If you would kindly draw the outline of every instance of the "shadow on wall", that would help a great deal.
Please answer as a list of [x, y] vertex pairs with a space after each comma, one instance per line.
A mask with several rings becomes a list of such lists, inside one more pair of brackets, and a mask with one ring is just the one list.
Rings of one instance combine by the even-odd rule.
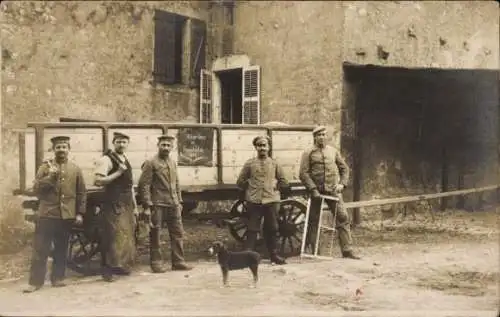
[[[353, 168], [353, 200], [371, 199], [373, 195], [390, 197], [429, 192], [448, 191], [465, 188], [478, 187], [499, 182], [499, 157], [498, 150], [500, 130], [498, 122], [499, 112], [498, 71], [482, 70], [410, 69], [387, 67], [344, 65], [346, 88], [344, 98], [346, 113], [343, 118], [343, 131], [351, 131], [350, 135], [343, 136], [342, 147], [347, 153]], [[450, 197], [447, 204], [462, 207], [476, 203], [467, 198], [462, 202]], [[479, 200], [487, 201], [497, 198], [487, 194]]]

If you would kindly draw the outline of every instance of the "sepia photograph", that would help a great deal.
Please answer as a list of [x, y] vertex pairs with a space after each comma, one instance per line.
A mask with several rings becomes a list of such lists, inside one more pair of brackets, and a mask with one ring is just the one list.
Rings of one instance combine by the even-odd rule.
[[1, 62], [0, 91], [0, 316], [207, 316], [284, 317], [379, 316], [500, 317], [500, 1], [255, 1], [233, 0], [178, 1], [8, 1], [0, 1]]

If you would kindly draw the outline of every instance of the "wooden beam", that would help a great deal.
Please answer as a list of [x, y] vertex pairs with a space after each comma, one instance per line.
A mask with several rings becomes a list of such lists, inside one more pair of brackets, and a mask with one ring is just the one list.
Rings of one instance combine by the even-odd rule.
[[500, 184], [492, 185], [479, 188], [474, 188], [470, 189], [445, 192], [430, 194], [426, 194], [415, 196], [409, 196], [397, 198], [381, 199], [377, 199], [368, 201], [350, 202], [344, 203], [345, 209], [352, 208], [369, 207], [376, 206], [392, 204], [413, 202], [433, 199], [445, 197], [455, 196], [459, 196], [472, 193], [484, 192], [485, 191], [494, 190], [500, 188]]

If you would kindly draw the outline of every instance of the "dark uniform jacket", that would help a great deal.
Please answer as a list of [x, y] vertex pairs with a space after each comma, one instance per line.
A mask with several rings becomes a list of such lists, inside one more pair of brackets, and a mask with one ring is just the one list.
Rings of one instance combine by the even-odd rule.
[[289, 185], [282, 168], [274, 159], [267, 157], [266, 159], [252, 158], [246, 161], [241, 171], [237, 180], [237, 185], [240, 189], [245, 191], [245, 200], [252, 203], [261, 204], [276, 202], [280, 201], [280, 189], [288, 189]]
[[145, 207], [156, 205], [157, 206], [175, 206], [182, 203], [182, 198], [177, 171], [177, 167], [174, 161], [170, 157], [165, 160], [160, 159], [158, 155], [155, 155], [154, 157], [144, 162], [141, 175], [138, 184], [141, 203]]
[[44, 217], [66, 219], [74, 219], [77, 214], [84, 214], [86, 210], [86, 185], [80, 168], [75, 164], [69, 161], [59, 164], [51, 159], [51, 164], [58, 167], [58, 171], [55, 175], [48, 172], [50, 167], [47, 161], [42, 164], [39, 168], [34, 183], [34, 190], [40, 202], [37, 216]]
[[349, 168], [338, 150], [328, 145], [323, 148], [315, 146], [307, 150], [302, 154], [299, 173], [299, 178], [309, 192], [316, 189], [322, 192], [334, 192], [334, 186], [340, 183], [347, 187], [349, 175]]

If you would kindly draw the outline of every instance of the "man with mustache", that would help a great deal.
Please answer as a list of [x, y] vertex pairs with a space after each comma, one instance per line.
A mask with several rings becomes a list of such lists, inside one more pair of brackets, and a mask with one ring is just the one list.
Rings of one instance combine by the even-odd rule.
[[273, 159], [269, 157], [270, 143], [270, 139], [266, 136], [259, 136], [254, 139], [252, 143], [257, 153], [257, 157], [249, 159], [244, 165], [237, 180], [237, 186], [245, 192], [245, 199], [249, 217], [246, 244], [246, 250], [254, 250], [257, 236], [260, 231], [262, 219], [264, 219], [264, 238], [270, 257], [271, 262], [279, 265], [286, 264], [285, 260], [277, 254], [277, 245], [278, 217], [280, 206], [281, 191], [287, 195], [289, 192], [289, 184], [280, 165]]
[[137, 210], [133, 187], [133, 181], [132, 168], [125, 154], [131, 138], [123, 133], [115, 132], [112, 141], [114, 149], [110, 152], [106, 153], [98, 162], [95, 172], [95, 185], [104, 187], [105, 199], [102, 210], [103, 215], [102, 232], [102, 275], [104, 280], [108, 282], [113, 282], [116, 275], [128, 275], [135, 259], [135, 254], [136, 248], [134, 235], [136, 222], [135, 217]]
[[54, 249], [52, 254], [53, 260], [50, 280], [53, 287], [61, 287], [66, 286], [64, 282], [70, 231], [74, 224], [79, 225], [83, 224], [83, 216], [86, 210], [86, 186], [81, 170], [75, 163], [68, 161], [68, 154], [70, 150], [70, 138], [66, 136], [56, 136], [51, 139], [52, 147], [55, 157], [42, 163], [37, 172], [34, 183], [34, 190], [40, 202], [36, 223], [30, 271], [29, 286], [24, 292], [31, 293], [40, 289], [44, 284], [46, 272], [47, 260], [53, 243]]
[[138, 184], [139, 192], [144, 212], [147, 218], [151, 218], [150, 231], [150, 265], [153, 273], [162, 273], [166, 271], [161, 254], [160, 243], [161, 239], [160, 232], [164, 216], [166, 221], [171, 243], [171, 252], [172, 270], [186, 271], [193, 269], [185, 264], [183, 244], [183, 236], [184, 232], [182, 220], [182, 199], [176, 164], [169, 156], [173, 146], [175, 138], [168, 135], [163, 135], [158, 138], [158, 153], [152, 158], [145, 161], [142, 167], [142, 172]]
[[[320, 195], [337, 196], [340, 200], [337, 202], [330, 200], [325, 200], [332, 213], [336, 213], [336, 227], [343, 258], [358, 259], [360, 258], [352, 253], [352, 239], [350, 230], [349, 215], [343, 207], [341, 192], [347, 184], [349, 176], [349, 169], [345, 161], [338, 150], [326, 144], [327, 129], [323, 126], [319, 126], [313, 130], [314, 146], [303, 153], [300, 164], [299, 177], [301, 181], [312, 196], [306, 242], [310, 245], [315, 243], [318, 230], [321, 202]], [[313, 253], [316, 246], [313, 245]]]

